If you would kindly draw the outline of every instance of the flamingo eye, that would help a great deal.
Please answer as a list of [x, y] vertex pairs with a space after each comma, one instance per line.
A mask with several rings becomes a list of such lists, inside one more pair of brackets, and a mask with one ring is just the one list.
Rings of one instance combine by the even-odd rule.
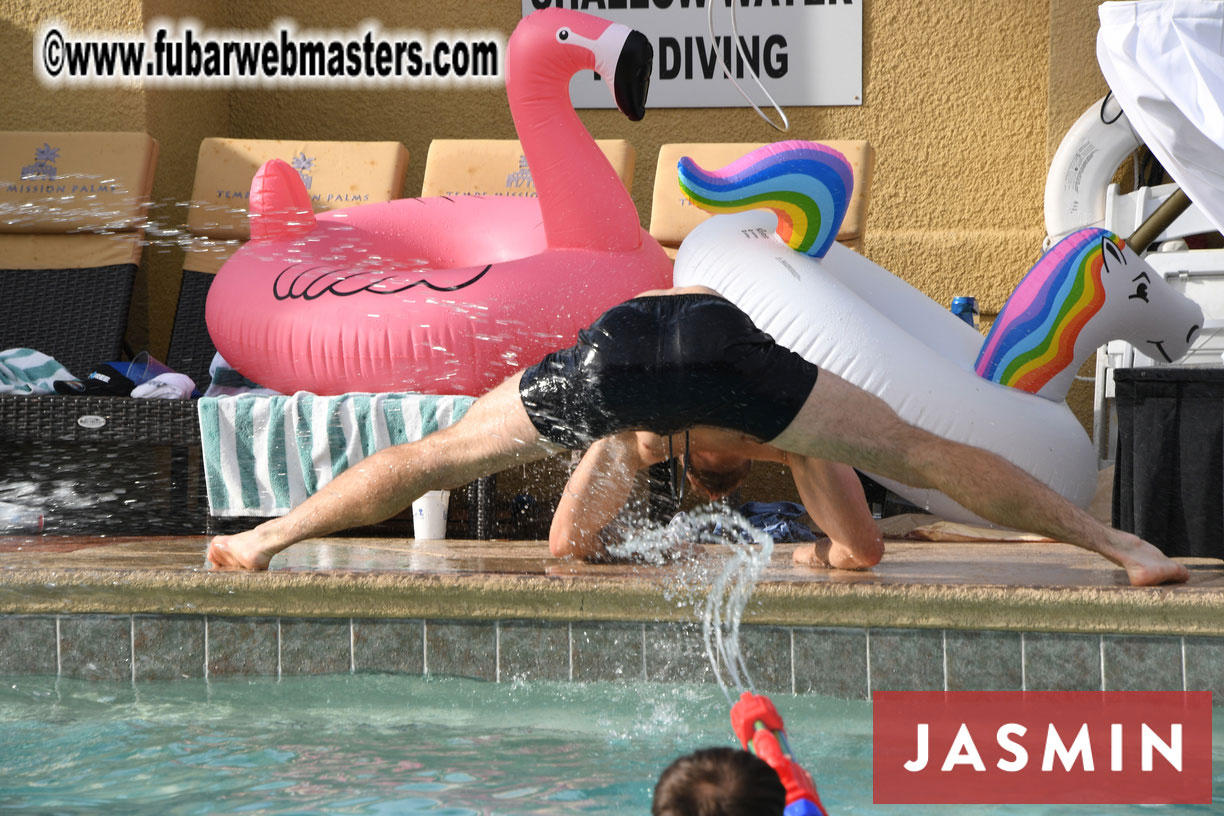
[[568, 41], [571, 31], [567, 28], [562, 28], [558, 30], [556, 35], [557, 41], [564, 42]]

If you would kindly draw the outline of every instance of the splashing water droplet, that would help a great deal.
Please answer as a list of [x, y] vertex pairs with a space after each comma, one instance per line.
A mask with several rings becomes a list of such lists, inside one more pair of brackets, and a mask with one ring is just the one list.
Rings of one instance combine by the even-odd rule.
[[[678, 514], [665, 526], [649, 526], [635, 529], [625, 542], [608, 548], [609, 555], [647, 564], [661, 564], [681, 559], [664, 596], [681, 607], [690, 606], [700, 613], [705, 650], [716, 679], [729, 703], [733, 702], [728, 686], [733, 686], [737, 692], [755, 688], [740, 648], [739, 637], [742, 618], [756, 583], [770, 561], [774, 543], [769, 535], [754, 527], [739, 513], [728, 509], [714, 509]], [[703, 551], [720, 544], [729, 551], [725, 560], [695, 557]], [[702, 595], [703, 587], [710, 588]]]

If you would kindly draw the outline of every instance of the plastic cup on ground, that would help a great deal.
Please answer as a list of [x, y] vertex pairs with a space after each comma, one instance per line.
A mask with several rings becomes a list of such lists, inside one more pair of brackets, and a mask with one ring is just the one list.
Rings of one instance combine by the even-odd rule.
[[414, 539], [419, 540], [433, 540], [445, 538], [448, 506], [450, 492], [445, 490], [429, 492], [413, 502], [413, 517]]
[[44, 517], [40, 510], [10, 503], [0, 502], [0, 535], [11, 534], [16, 535], [42, 533], [44, 525]]

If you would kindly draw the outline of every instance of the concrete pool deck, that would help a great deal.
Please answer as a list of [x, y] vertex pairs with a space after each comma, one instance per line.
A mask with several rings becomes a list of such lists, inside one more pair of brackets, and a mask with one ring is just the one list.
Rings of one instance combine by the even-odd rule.
[[[545, 621], [693, 621], [693, 609], [677, 605], [672, 591], [693, 564], [654, 566], [573, 563], [549, 557], [545, 542], [330, 538], [303, 542], [278, 556], [267, 573], [218, 572], [204, 566], [207, 537], [0, 537], [0, 615], [191, 615], [323, 618], [522, 619]], [[779, 544], [745, 614], [745, 623], [805, 627], [883, 627], [1150, 635], [1224, 635], [1224, 560], [1181, 558], [1192, 574], [1188, 584], [1153, 588], [1127, 587], [1124, 573], [1100, 558], [1067, 545], [1037, 541], [968, 542], [889, 539], [885, 561], [870, 571], [855, 573], [796, 566], [790, 560], [795, 545]], [[722, 556], [714, 548], [698, 558], [699, 565]]]

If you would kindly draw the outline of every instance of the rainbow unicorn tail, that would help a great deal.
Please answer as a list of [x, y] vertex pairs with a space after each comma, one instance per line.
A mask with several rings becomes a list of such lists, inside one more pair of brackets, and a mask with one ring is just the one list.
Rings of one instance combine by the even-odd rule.
[[772, 209], [778, 217], [777, 235], [791, 248], [816, 258], [822, 258], [835, 239], [846, 212], [853, 185], [852, 169], [844, 156], [831, 148], [811, 142], [792, 140], [764, 146], [755, 150], [717, 171], [705, 171], [688, 157], [681, 158], [678, 168], [680, 189], [696, 206], [714, 213], [728, 213], [760, 208]]

